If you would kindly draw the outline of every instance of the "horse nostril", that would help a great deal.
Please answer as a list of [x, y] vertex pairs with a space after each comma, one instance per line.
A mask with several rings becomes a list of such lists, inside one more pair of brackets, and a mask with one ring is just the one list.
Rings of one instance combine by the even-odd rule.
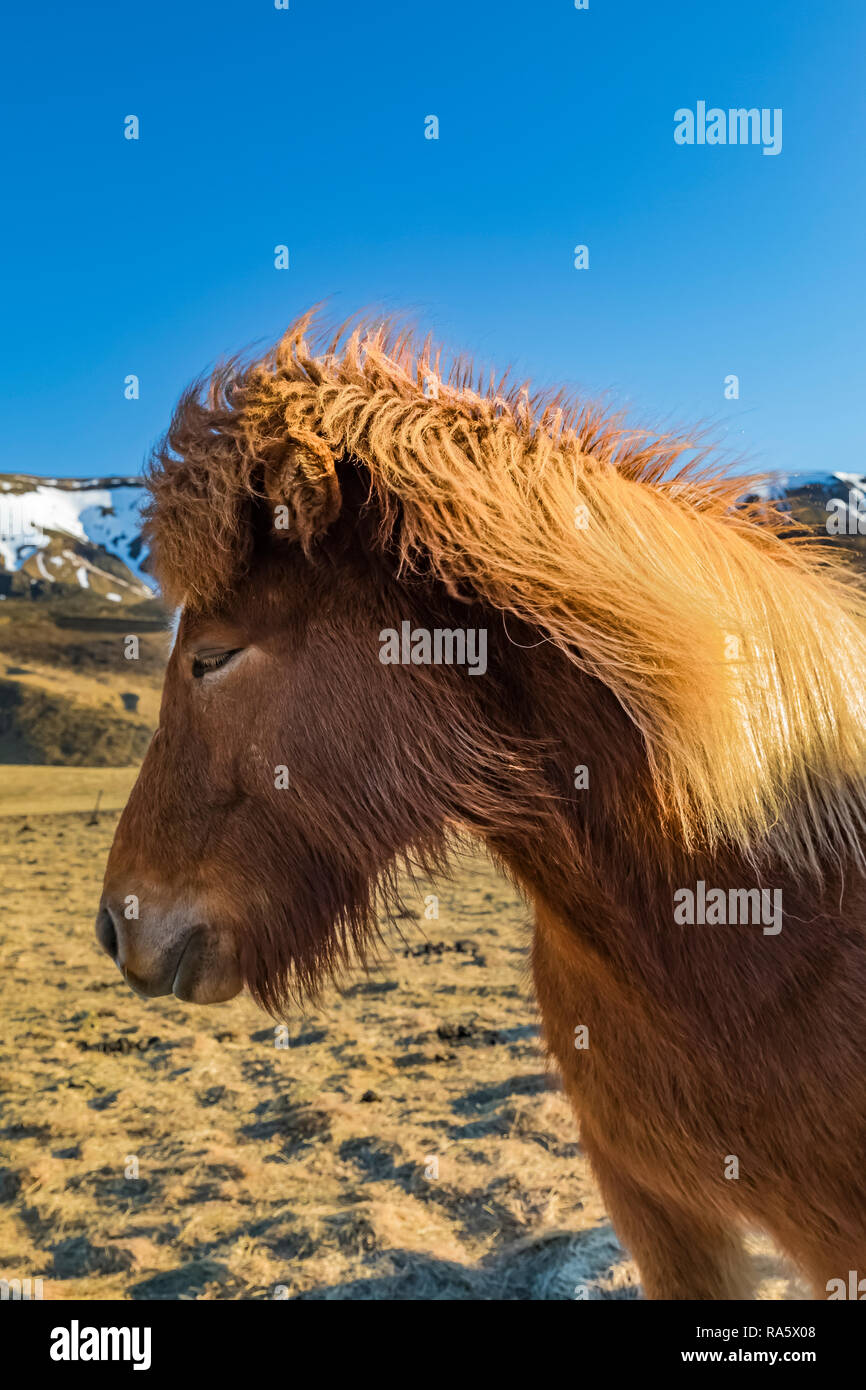
[[105, 951], [111, 956], [112, 960], [116, 961], [118, 948], [117, 934], [111, 914], [107, 907], [102, 907], [98, 915], [96, 926], [96, 936]]

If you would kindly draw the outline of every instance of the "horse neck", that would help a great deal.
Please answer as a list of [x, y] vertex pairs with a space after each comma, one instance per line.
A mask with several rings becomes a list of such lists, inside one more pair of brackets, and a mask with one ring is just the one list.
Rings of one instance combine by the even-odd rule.
[[687, 883], [707, 868], [675, 844], [662, 825], [642, 737], [611, 693], [599, 682], [581, 672], [558, 651], [549, 646], [511, 655], [520, 666], [512, 705], [520, 711], [521, 728], [511, 731], [533, 744], [543, 790], [524, 801], [518, 830], [508, 829], [487, 839], [491, 849], [537, 905], [608, 955], [631, 949], [635, 943], [634, 915], [651, 911], [652, 901], [671, 902], [671, 884]]

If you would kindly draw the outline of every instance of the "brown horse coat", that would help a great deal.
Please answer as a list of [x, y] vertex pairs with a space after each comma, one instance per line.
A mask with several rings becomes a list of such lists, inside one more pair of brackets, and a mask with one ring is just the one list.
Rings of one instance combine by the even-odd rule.
[[[866, 779], [866, 624], [863, 594], [827, 550], [790, 537], [735, 503], [744, 486], [701, 461], [683, 464], [690, 440], [632, 435], [596, 411], [474, 380], [462, 362], [446, 374], [432, 350], [387, 327], [366, 327], [316, 348], [302, 319], [266, 360], [217, 372], [207, 393], [188, 391], [151, 470], [150, 534], [156, 569], [168, 598], [184, 608], [166, 678], [161, 722], [118, 830], [108, 867], [98, 935], [137, 989], [204, 1001], [230, 997], [244, 983], [273, 1011], [365, 948], [401, 857], [435, 870], [451, 833], [481, 837], [534, 904], [533, 970], [547, 1047], [559, 1066], [616, 1229], [637, 1259], [649, 1296], [719, 1298], [748, 1294], [738, 1228], [748, 1222], [768, 1230], [824, 1294], [828, 1280], [866, 1269], [866, 1069], [863, 837]], [[485, 633], [486, 667], [381, 660], [383, 635], [409, 622], [412, 633]], [[676, 903], [707, 902], [692, 922]]]

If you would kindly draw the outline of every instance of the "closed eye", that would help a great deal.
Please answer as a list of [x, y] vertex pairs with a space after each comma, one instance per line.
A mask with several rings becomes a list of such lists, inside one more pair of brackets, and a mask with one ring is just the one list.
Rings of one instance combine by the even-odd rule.
[[239, 648], [226, 651], [206, 654], [201, 654], [194, 656], [192, 666], [192, 674], [194, 679], [200, 679], [207, 674], [224, 666], [243, 649]]

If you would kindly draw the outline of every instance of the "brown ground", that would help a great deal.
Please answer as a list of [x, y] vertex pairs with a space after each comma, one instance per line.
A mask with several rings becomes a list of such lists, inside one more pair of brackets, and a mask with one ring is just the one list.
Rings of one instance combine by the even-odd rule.
[[[528, 914], [513, 892], [481, 856], [458, 865], [453, 883], [439, 883], [439, 919], [427, 921], [421, 897], [370, 977], [358, 973], [315, 1012], [290, 1018], [283, 1048], [272, 1024], [247, 998], [209, 1009], [134, 998], [94, 943], [92, 922], [117, 810], [90, 826], [84, 810], [101, 784], [104, 805], [120, 806], [132, 774], [125, 770], [0, 767], [0, 886], [3, 906], [0, 984], [0, 1279], [43, 1277], [45, 1298], [128, 1299], [358, 1298], [511, 1299], [631, 1298], [638, 1295], [635, 1270], [614, 1239], [577, 1141], [576, 1126], [542, 1059], [527, 972]], [[753, 1243], [763, 1297], [794, 1297], [799, 1292], [763, 1244]]]

